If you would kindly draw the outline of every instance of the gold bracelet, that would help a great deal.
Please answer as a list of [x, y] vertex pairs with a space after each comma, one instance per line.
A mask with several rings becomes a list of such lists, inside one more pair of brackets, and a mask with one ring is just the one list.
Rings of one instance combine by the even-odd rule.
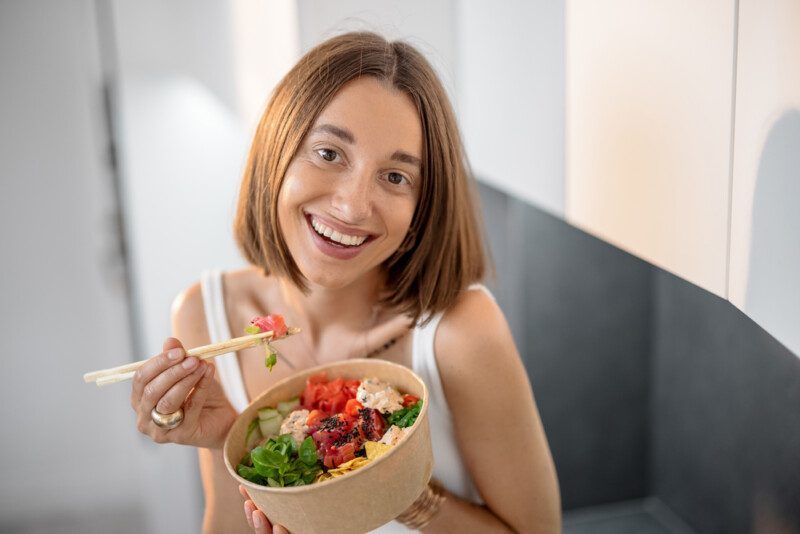
[[397, 517], [396, 520], [412, 530], [419, 530], [427, 526], [433, 519], [438, 512], [442, 503], [446, 498], [444, 490], [438, 482], [433, 479], [431, 479], [425, 489], [409, 508]]

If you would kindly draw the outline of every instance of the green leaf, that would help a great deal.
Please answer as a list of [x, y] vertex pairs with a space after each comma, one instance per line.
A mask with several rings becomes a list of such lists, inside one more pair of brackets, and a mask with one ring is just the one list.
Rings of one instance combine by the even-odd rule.
[[283, 487], [283, 484], [279, 483], [279, 482], [272, 478], [268, 478], [267, 481], [268, 485], [272, 487]]
[[252, 482], [259, 484], [263, 484], [264, 479], [263, 479], [255, 468], [246, 466], [240, 463], [237, 467], [237, 473], [243, 478]]
[[318, 456], [313, 437], [307, 436], [299, 448], [299, 457], [303, 463], [309, 466], [316, 466], [318, 460]]
[[421, 410], [422, 404], [422, 400], [420, 399], [413, 405], [407, 408], [404, 408], [390, 414], [387, 420], [390, 425], [395, 425], [401, 428], [412, 426], [416, 420]]
[[283, 455], [266, 447], [255, 448], [251, 456], [254, 464], [256, 465], [261, 464], [270, 467], [277, 467], [285, 461]]
[[252, 335], [256, 334], [261, 333], [261, 329], [257, 326], [252, 324], [247, 326], [244, 330], [246, 334]]
[[268, 352], [268, 353], [265, 360], [265, 365], [270, 372], [277, 362], [277, 353], [273, 352]]
[[286, 449], [289, 455], [297, 454], [298, 448], [297, 443], [292, 435], [287, 433], [279, 436], [277, 441], [282, 444], [286, 446]]

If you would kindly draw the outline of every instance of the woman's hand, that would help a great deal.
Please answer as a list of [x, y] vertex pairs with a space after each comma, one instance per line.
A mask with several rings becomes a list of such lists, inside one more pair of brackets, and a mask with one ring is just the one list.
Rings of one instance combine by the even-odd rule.
[[[213, 379], [215, 369], [213, 364], [199, 360], [195, 357], [187, 357], [179, 340], [169, 337], [164, 344], [162, 353], [149, 359], [134, 375], [131, 397], [131, 406], [137, 414], [137, 429], [157, 443], [176, 443], [209, 448], [221, 448], [226, 434], [237, 414], [226, 397], [219, 382]], [[184, 412], [183, 423], [170, 430], [158, 427], [151, 418], [151, 412], [154, 407], [160, 414], [170, 414], [182, 408]]]
[[284, 527], [280, 525], [272, 525], [264, 513], [257, 508], [255, 504], [250, 498], [244, 486], [239, 485], [239, 493], [245, 498], [244, 509], [246, 519], [250, 527], [258, 534], [289, 534], [288, 530]]

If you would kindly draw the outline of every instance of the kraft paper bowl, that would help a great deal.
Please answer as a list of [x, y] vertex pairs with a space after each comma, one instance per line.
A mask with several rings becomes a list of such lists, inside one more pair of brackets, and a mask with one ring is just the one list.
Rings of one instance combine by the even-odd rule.
[[[423, 381], [409, 369], [400, 365], [377, 359], [358, 359], [337, 362], [308, 369], [284, 379], [267, 390], [250, 404], [236, 419], [225, 440], [223, 453], [226, 466], [232, 477], [246, 488], [252, 499], [273, 523], [281, 524], [294, 534], [315, 533], [362, 533], [374, 529], [398, 516], [418, 497], [431, 477], [432, 467], [432, 455], [428, 415], [428, 391]], [[236, 467], [247, 452], [245, 441], [247, 427], [256, 416], [258, 409], [298, 396], [304, 389], [307, 377], [326, 370], [329, 380], [341, 377], [348, 379], [360, 379], [374, 377], [389, 383], [401, 392], [411, 394], [423, 399], [422, 409], [409, 434], [386, 454], [347, 475], [305, 486], [280, 488], [266, 487], [248, 481], [236, 474]]]

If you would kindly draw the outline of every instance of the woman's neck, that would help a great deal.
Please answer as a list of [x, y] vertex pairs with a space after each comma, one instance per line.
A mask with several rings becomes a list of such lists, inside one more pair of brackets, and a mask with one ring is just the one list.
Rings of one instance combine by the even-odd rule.
[[312, 344], [316, 345], [323, 329], [334, 325], [341, 330], [356, 332], [362, 332], [374, 325], [380, 293], [384, 283], [384, 276], [377, 272], [372, 276], [364, 276], [357, 282], [343, 288], [329, 288], [309, 283], [309, 291], [306, 295], [289, 280], [280, 278], [280, 287], [284, 301], [298, 316], [295, 320], [302, 319], [308, 338]]

